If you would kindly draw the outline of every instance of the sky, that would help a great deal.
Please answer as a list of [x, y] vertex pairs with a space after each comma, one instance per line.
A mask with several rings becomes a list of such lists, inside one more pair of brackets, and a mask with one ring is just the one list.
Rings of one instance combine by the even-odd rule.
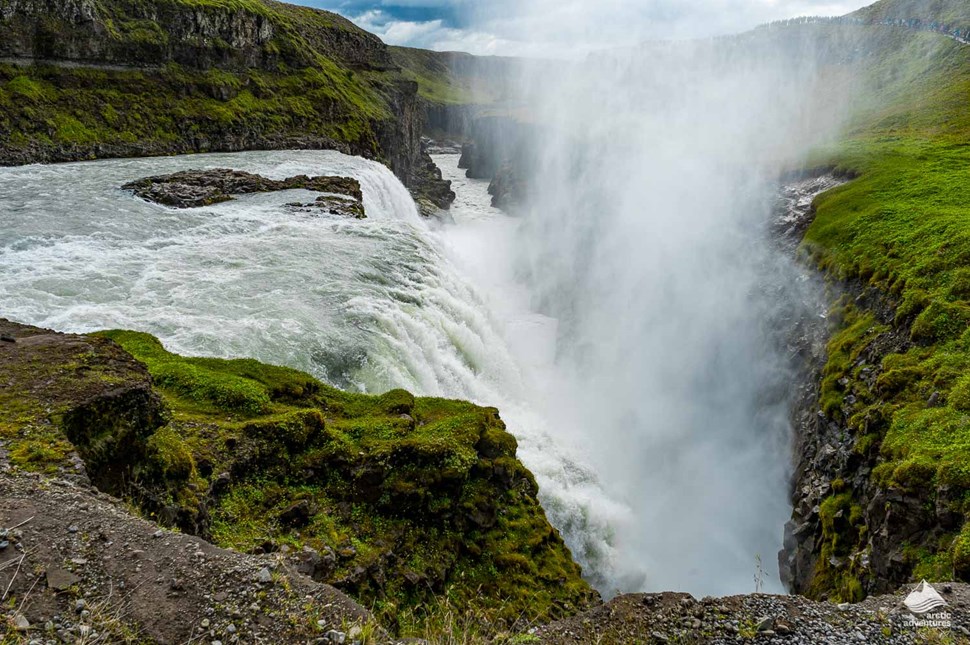
[[476, 54], [576, 58], [594, 50], [635, 45], [644, 41], [703, 37], [741, 32], [769, 21], [807, 15], [841, 15], [870, 4], [875, 0], [290, 0], [340, 13], [392, 45], [403, 45], [443, 51], [465, 51]]

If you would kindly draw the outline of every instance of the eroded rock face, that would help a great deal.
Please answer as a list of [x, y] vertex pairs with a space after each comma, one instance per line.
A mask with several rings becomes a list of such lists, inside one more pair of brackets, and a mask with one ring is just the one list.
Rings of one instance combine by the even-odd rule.
[[[540, 506], [535, 479], [516, 457], [517, 444], [494, 409], [462, 402], [417, 398], [402, 389], [375, 396], [341, 392], [295, 370], [244, 360], [185, 358], [167, 352], [156, 338], [137, 332], [110, 331], [91, 336], [66, 334], [0, 321], [0, 529], [7, 507], [29, 517], [32, 501], [4, 497], [23, 478], [43, 474], [110, 492], [157, 523], [251, 555], [275, 554], [273, 561], [334, 586], [371, 606], [385, 600], [380, 617], [392, 624], [398, 612], [425, 606], [444, 594], [461, 610], [474, 609], [509, 624], [562, 617], [589, 606], [598, 599]], [[127, 529], [135, 519], [123, 516], [116, 527], [92, 514], [87, 500], [62, 517], [46, 518], [37, 528], [77, 537], [63, 552], [89, 553], [92, 526], [110, 527], [102, 540], [111, 567], [71, 568], [67, 571], [84, 582], [107, 579], [133, 585], [148, 578], [172, 585], [167, 595], [196, 603], [185, 614], [196, 618], [219, 584], [239, 585], [254, 599], [253, 580], [270, 592], [281, 572], [254, 565], [240, 580], [234, 571], [191, 569], [164, 548], [155, 553], [144, 547], [146, 522], [134, 533]], [[276, 624], [264, 642], [302, 642]], [[151, 536], [167, 548], [170, 534], [153, 526]], [[194, 540], [179, 543], [193, 553], [209, 553]], [[55, 571], [52, 585], [64, 586], [69, 578]], [[228, 603], [213, 596], [216, 610]], [[136, 567], [143, 556], [146, 575]]]
[[148, 437], [166, 421], [167, 412], [153, 388], [146, 368], [109, 339], [53, 332], [0, 319], [0, 359], [0, 439], [13, 446], [10, 459], [28, 467], [34, 465], [69, 478], [85, 481], [88, 477], [102, 489], [113, 494], [121, 494], [124, 484], [131, 477], [133, 464], [143, 457]]
[[[366, 69], [386, 69], [392, 66], [388, 50], [378, 38], [358, 28], [336, 14], [301, 7], [278, 5], [271, 11], [261, 12], [214, 4], [182, 5], [178, 3], [101, 3], [90, 0], [13, 0], [0, 6], [0, 57], [94, 61], [119, 65], [141, 65], [156, 66], [172, 63], [203, 69], [214, 67], [241, 69], [253, 67], [272, 69], [281, 63], [301, 67], [314, 64], [313, 50], [353, 66]], [[290, 36], [295, 28], [302, 30], [308, 46], [301, 47]]]
[[317, 207], [333, 213], [359, 218], [365, 217], [360, 184], [356, 179], [346, 177], [301, 175], [279, 180], [273, 180], [257, 174], [228, 169], [212, 169], [208, 170], [192, 170], [145, 178], [125, 184], [122, 188], [133, 191], [135, 195], [148, 201], [177, 208], [190, 208], [210, 205], [231, 200], [233, 195], [299, 189], [333, 194], [321, 196], [317, 201]]

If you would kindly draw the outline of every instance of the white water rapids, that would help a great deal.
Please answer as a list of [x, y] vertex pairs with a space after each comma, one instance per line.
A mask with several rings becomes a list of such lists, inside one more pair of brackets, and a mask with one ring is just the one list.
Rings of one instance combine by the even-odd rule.
[[[158, 336], [169, 350], [188, 355], [248, 357], [302, 369], [338, 386], [376, 393], [400, 386], [418, 394], [468, 399], [497, 407], [520, 443], [519, 455], [536, 476], [550, 520], [560, 529], [590, 578], [609, 590], [613, 576], [612, 533], [627, 511], [612, 501], [567, 444], [559, 441], [529, 404], [537, 385], [532, 371], [553, 361], [556, 322], [529, 312], [527, 295], [515, 285], [507, 255], [517, 222], [488, 207], [487, 184], [462, 178], [454, 155], [438, 158], [446, 173], [458, 180], [459, 198], [453, 209], [454, 225], [434, 226], [421, 219], [408, 192], [389, 170], [380, 164], [327, 151], [279, 151], [106, 161], [0, 169], [0, 317], [74, 333], [116, 328], [146, 331]], [[290, 211], [284, 204], [309, 198], [311, 193], [292, 191], [240, 196], [236, 200], [204, 208], [177, 210], [140, 201], [118, 187], [135, 178], [184, 170], [229, 167], [279, 179], [300, 174], [352, 175], [362, 183], [367, 220], [352, 220]]]
[[[338, 386], [374, 393], [401, 386], [418, 394], [462, 398], [497, 407], [520, 444], [519, 456], [536, 475], [545, 509], [591, 580], [601, 591], [683, 589], [699, 594], [753, 591], [756, 555], [766, 564], [766, 590], [781, 591], [773, 565], [787, 513], [785, 483], [787, 439], [784, 393], [765, 393], [766, 402], [754, 417], [731, 419], [733, 434], [717, 434], [718, 414], [744, 414], [729, 401], [698, 398], [698, 408], [680, 410], [691, 422], [638, 434], [664, 405], [683, 405], [686, 398], [652, 399], [635, 411], [627, 407], [640, 396], [665, 390], [655, 382], [585, 381], [561, 322], [535, 312], [535, 296], [521, 272], [528, 223], [490, 208], [485, 182], [465, 179], [453, 154], [435, 158], [458, 192], [451, 225], [421, 220], [407, 191], [388, 169], [376, 163], [326, 151], [277, 151], [93, 162], [0, 169], [0, 317], [64, 331], [83, 332], [112, 328], [144, 330], [158, 336], [170, 350], [184, 354], [252, 358], [302, 369]], [[176, 210], [143, 202], [118, 188], [132, 179], [181, 170], [228, 167], [279, 179], [299, 174], [355, 176], [362, 184], [367, 220], [293, 212], [284, 204], [312, 196], [303, 190], [251, 195], [206, 208]], [[654, 346], [646, 336], [638, 347], [619, 348], [615, 360], [639, 361], [634, 372], [679, 387], [709, 387], [722, 398], [759, 391], [761, 384], [675, 383], [678, 365], [658, 365], [640, 355]], [[734, 329], [773, 312], [758, 310], [721, 326], [744, 342], [724, 338], [713, 346], [711, 379], [732, 373], [724, 361], [746, 361], [759, 337]], [[743, 366], [733, 374], [784, 389], [785, 365], [775, 365], [771, 378]], [[665, 327], [653, 342], [668, 342], [685, 321], [659, 319]], [[769, 265], [781, 290], [793, 276]], [[705, 296], [749, 300], [748, 294], [724, 293]], [[630, 276], [643, 289], [651, 276]], [[619, 469], [652, 469], [651, 477]], [[664, 488], [664, 477], [681, 488]], [[650, 326], [651, 316], [633, 322]]]

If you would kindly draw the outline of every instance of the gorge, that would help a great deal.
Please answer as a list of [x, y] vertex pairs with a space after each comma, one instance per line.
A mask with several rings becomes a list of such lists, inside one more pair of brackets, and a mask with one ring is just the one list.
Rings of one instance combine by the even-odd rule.
[[[947, 35], [964, 23], [960, 3], [881, 2], [846, 18], [769, 25], [737, 36], [642, 45], [565, 63], [491, 59], [390, 47], [333, 13], [265, 2], [0, 2], [0, 333], [0, 530], [0, 555], [27, 554], [56, 530], [59, 545], [25, 575], [0, 567], [0, 582], [15, 594], [3, 629], [19, 639], [76, 599], [93, 604], [105, 579], [147, 586], [128, 607], [152, 642], [251, 638], [265, 642], [378, 642], [414, 636], [433, 642], [661, 642], [785, 638], [914, 642], [898, 604], [901, 587], [921, 579], [946, 583], [957, 638], [965, 628], [967, 411], [965, 174], [970, 47]], [[61, 526], [57, 504], [80, 516], [97, 508], [154, 568], [158, 580], [135, 582], [142, 569], [100, 570], [96, 516]], [[172, 579], [155, 549], [175, 541], [246, 571], [221, 601], [214, 585], [228, 570]], [[143, 612], [161, 598], [194, 598], [185, 629], [150, 624]], [[318, 614], [288, 594], [291, 583], [311, 596], [338, 594], [341, 616]], [[101, 618], [97, 628], [124, 643], [119, 627]], [[128, 511], [112, 511], [104, 492], [122, 500]], [[77, 635], [91, 623], [64, 622]]]

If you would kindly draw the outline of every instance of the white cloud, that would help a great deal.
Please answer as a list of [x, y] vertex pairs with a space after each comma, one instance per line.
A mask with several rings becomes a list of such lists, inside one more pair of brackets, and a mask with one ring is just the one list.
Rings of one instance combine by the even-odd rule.
[[[740, 32], [769, 21], [804, 15], [842, 15], [868, 4], [873, 0], [699, 0], [693, 3], [682, 0], [494, 0], [472, 3], [461, 0], [379, 0], [383, 4], [352, 18], [364, 28], [380, 36], [388, 43], [440, 50], [458, 50], [482, 54], [576, 58], [598, 49], [632, 45], [648, 40], [693, 38]], [[420, 22], [395, 19], [391, 7], [443, 7], [460, 11], [470, 26], [458, 28], [438, 19]]]

